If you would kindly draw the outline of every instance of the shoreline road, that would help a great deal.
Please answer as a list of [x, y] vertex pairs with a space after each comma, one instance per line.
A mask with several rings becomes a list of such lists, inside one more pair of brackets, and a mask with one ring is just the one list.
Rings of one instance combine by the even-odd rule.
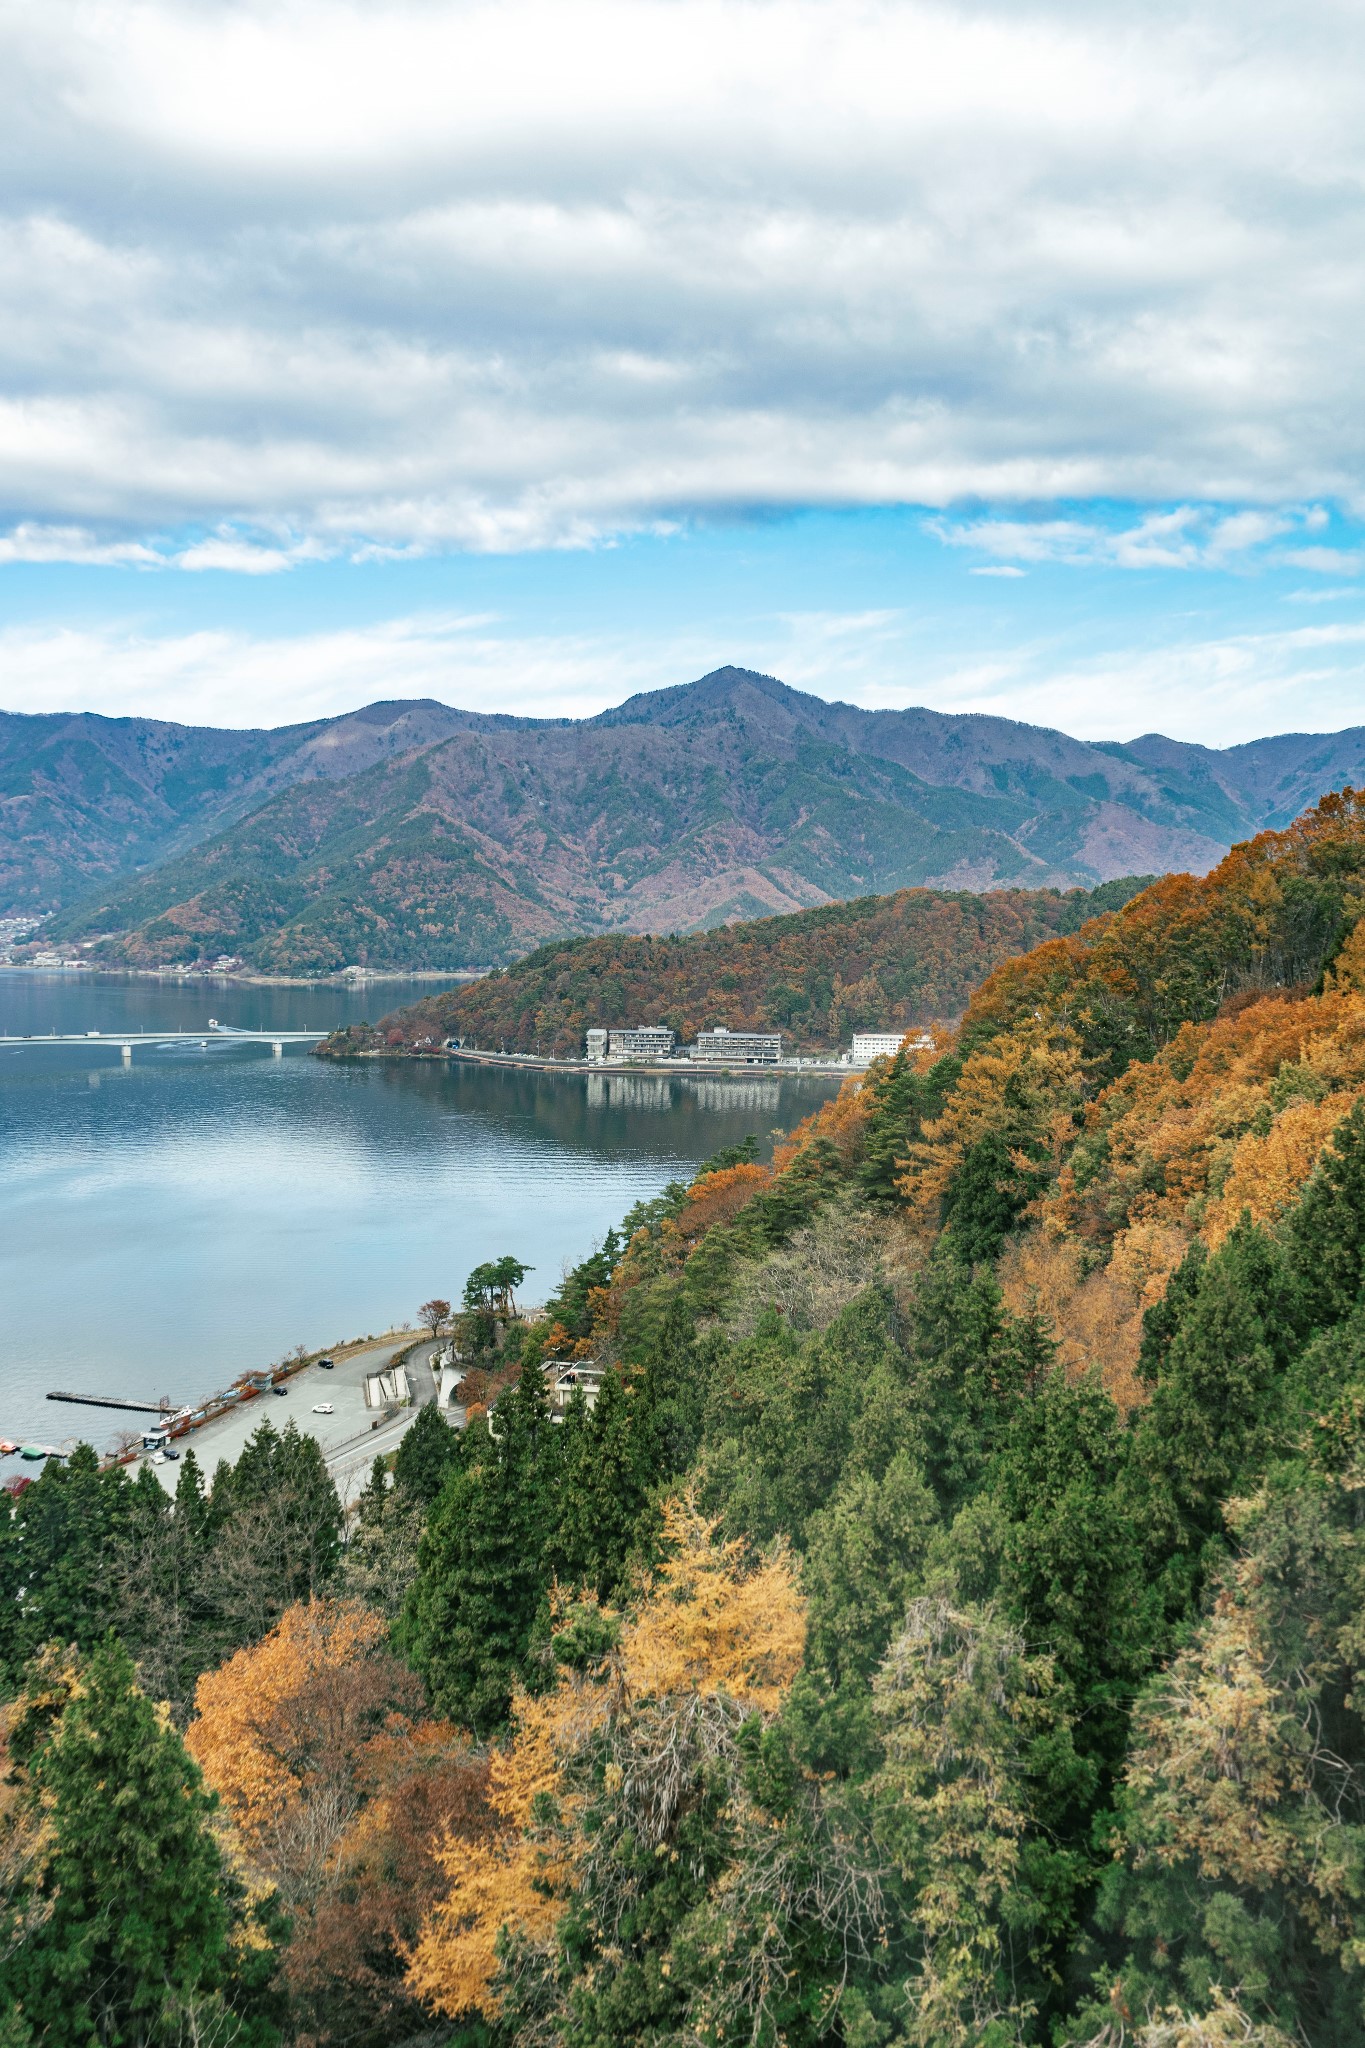
[[[313, 1363], [289, 1379], [285, 1397], [263, 1393], [176, 1439], [175, 1449], [193, 1448], [208, 1481], [222, 1458], [233, 1464], [262, 1421], [269, 1420], [279, 1431], [292, 1419], [300, 1431], [317, 1439], [344, 1506], [349, 1507], [366, 1481], [375, 1456], [394, 1450], [421, 1407], [435, 1400], [436, 1387], [430, 1361], [439, 1344], [408, 1339], [371, 1346], [338, 1360], [330, 1371]], [[365, 1406], [365, 1375], [379, 1371], [410, 1346], [407, 1366], [414, 1402], [387, 1421]], [[151, 1466], [163, 1487], [173, 1495], [181, 1466], [177, 1460]], [[330, 1405], [330, 1414], [313, 1412], [321, 1403]]]

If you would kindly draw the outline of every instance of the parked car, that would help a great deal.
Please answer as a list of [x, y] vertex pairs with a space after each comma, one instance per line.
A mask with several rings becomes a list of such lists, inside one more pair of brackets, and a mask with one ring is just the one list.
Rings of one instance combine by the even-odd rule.
[[163, 1454], [165, 1459], [171, 1461], [178, 1461], [181, 1455], [179, 1451], [171, 1446], [166, 1446]]
[[334, 1361], [330, 1358], [321, 1358], [317, 1362], [320, 1369], [330, 1370], [334, 1370]]
[[323, 1415], [331, 1415], [334, 1411], [332, 1402], [326, 1402], [313, 1405], [313, 1413]]
[[279, 1397], [287, 1397], [289, 1391], [287, 1387], [277, 1385], [272, 1388], [272, 1392]]
[[160, 1449], [152, 1453], [151, 1462], [158, 1464], [166, 1463], [166, 1453]]

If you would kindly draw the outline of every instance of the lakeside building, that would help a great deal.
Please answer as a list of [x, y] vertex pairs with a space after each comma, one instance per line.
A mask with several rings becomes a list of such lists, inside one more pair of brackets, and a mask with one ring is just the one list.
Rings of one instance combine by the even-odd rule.
[[586, 1034], [586, 1050], [589, 1063], [599, 1063], [605, 1059], [656, 1059], [673, 1057], [676, 1040], [674, 1030], [661, 1025], [603, 1028], [591, 1028]]
[[609, 1032], [608, 1053], [611, 1058], [649, 1058], [672, 1057], [675, 1045], [675, 1033], [671, 1028], [659, 1025], [618, 1028]]
[[870, 1032], [853, 1034], [850, 1061], [854, 1065], [867, 1065], [875, 1058], [894, 1055], [904, 1043], [913, 1051], [930, 1046], [933, 1041], [927, 1032], [912, 1036], [907, 1031], [897, 1032]]
[[906, 1035], [903, 1031], [881, 1031], [877, 1032], [855, 1032], [852, 1037], [851, 1058], [853, 1064], [866, 1064], [879, 1057], [894, 1056], [899, 1049]]
[[733, 1032], [724, 1027], [717, 1027], [711, 1031], [699, 1033], [693, 1051], [693, 1057], [699, 1061], [751, 1064], [775, 1064], [781, 1061], [781, 1033]]

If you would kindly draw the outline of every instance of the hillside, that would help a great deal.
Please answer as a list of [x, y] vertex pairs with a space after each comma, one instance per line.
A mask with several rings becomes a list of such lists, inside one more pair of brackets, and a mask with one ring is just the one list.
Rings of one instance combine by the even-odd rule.
[[1236, 837], [1286, 819], [1328, 786], [1365, 773], [1365, 727], [1330, 737], [1288, 736], [1219, 752], [1152, 737], [1103, 747], [1001, 719], [833, 705], [744, 670], [724, 669], [694, 684], [637, 697], [592, 720], [533, 721], [464, 713], [433, 704], [378, 705], [350, 717], [267, 734], [209, 735], [129, 721], [8, 721], [3, 738], [5, 891], [16, 905], [66, 904], [44, 936], [112, 962], [152, 965], [237, 953], [266, 970], [324, 972], [349, 963], [452, 968], [504, 963], [549, 938], [597, 931], [680, 932], [901, 888], [1088, 887], [1126, 873], [1208, 868]]
[[638, 1021], [669, 1023], [684, 1042], [717, 1022], [731, 1029], [780, 1029], [793, 1051], [838, 1048], [854, 1029], [908, 1028], [958, 1016], [975, 986], [995, 965], [1053, 935], [1075, 932], [1088, 919], [1126, 903], [1147, 878], [1127, 878], [1087, 891], [994, 891], [979, 895], [912, 890], [662, 940], [618, 935], [555, 942], [463, 989], [432, 996], [382, 1019], [377, 1025], [338, 1032], [323, 1049], [330, 1056], [415, 1049], [456, 1036], [479, 1046], [579, 1057], [588, 1027]]
[[[314, 1444], [267, 1419], [211, 1492], [187, 1447], [172, 1515], [160, 1486], [78, 1453], [0, 1509], [0, 1840], [6, 1874], [0, 2003], [35, 2040], [60, 2039], [78, 2001], [124, 2030], [165, 2005], [168, 1954], [195, 2039], [461, 2048], [745, 2043], [772, 2048], [1365, 2048], [1365, 1550], [1365, 796], [1346, 791], [1234, 850], [1206, 877], [1176, 876], [996, 967], [972, 995], [960, 1027], [849, 1082], [760, 1162], [746, 1143], [636, 1205], [528, 1319], [495, 1317], [487, 1265], [468, 1275], [451, 1329], [465, 1367], [460, 1430], [428, 1405], [346, 1518]], [[131, 1870], [133, 1941], [110, 1970], [107, 1888]]]
[[0, 914], [52, 912], [85, 896], [90, 890], [164, 861], [260, 807], [274, 791], [299, 781], [344, 779], [395, 753], [405, 753], [461, 726], [464, 715], [440, 705], [417, 702], [373, 705], [343, 717], [270, 730], [195, 728], [158, 720], [78, 714], [23, 715], [0, 712]]

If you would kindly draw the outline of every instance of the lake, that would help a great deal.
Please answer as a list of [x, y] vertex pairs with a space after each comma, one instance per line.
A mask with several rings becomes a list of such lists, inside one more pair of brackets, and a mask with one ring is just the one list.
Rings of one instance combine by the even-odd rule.
[[[77, 1434], [104, 1446], [131, 1417], [46, 1402], [53, 1388], [143, 1400], [194, 1401], [304, 1342], [309, 1348], [412, 1323], [417, 1305], [432, 1294], [457, 1300], [471, 1266], [508, 1252], [534, 1268], [525, 1299], [540, 1300], [631, 1206], [752, 1130], [764, 1144], [828, 1097], [836, 1083], [819, 1077], [664, 1078], [520, 1072], [441, 1062], [322, 1063], [302, 1047], [236, 1046], [219, 1039], [205, 1049], [137, 1047], [125, 1067], [118, 1043], [0, 1050], [0, 1434], [58, 1445]], [[268, 988], [240, 984], [0, 969], [0, 1033], [205, 1030], [210, 1017], [243, 1029], [312, 1029], [377, 1017], [438, 983]]]

